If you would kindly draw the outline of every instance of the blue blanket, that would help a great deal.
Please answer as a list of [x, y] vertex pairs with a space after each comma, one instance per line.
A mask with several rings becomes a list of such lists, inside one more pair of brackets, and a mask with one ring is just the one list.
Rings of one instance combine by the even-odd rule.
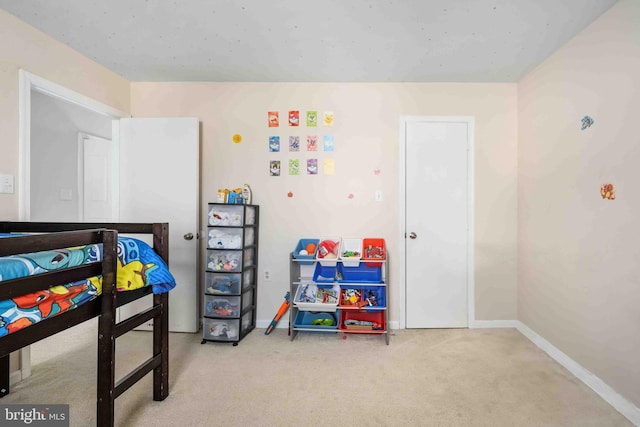
[[[47, 290], [40, 291], [0, 302], [0, 337], [42, 320], [72, 309], [100, 295], [102, 286], [100, 277], [94, 277], [81, 281], [52, 287]], [[153, 286], [153, 293], [167, 292], [175, 287], [175, 280], [164, 262], [149, 245], [139, 240], [120, 236], [118, 242], [117, 291], [133, 290], [146, 286]], [[4, 257], [0, 257], [0, 281], [13, 279], [100, 261], [102, 260], [102, 243], [82, 247], [70, 248]], [[0, 237], [8, 237], [16, 235], [0, 233]]]

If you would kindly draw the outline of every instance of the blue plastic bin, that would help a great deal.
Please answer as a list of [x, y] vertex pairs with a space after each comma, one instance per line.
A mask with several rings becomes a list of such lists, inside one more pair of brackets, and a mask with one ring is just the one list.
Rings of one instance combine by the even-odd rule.
[[315, 269], [313, 277], [313, 281], [317, 283], [332, 283], [336, 281], [336, 266], [327, 266], [317, 263]]
[[[311, 265], [314, 263], [317, 251], [317, 247], [319, 243], [320, 239], [311, 239], [307, 238], [305, 239], [300, 239], [296, 247], [293, 252], [294, 259], [301, 260], [310, 260], [308, 261], [297, 261], [301, 265]], [[306, 255], [299, 255], [300, 250], [306, 250], [306, 248], [309, 243], [312, 243], [316, 245], [316, 250], [314, 253]]]
[[337, 267], [337, 281], [341, 283], [345, 282], [364, 283], [383, 283], [382, 278], [382, 270], [380, 266], [374, 267], [369, 267], [362, 263], [357, 267], [346, 267], [340, 263]]
[[[294, 319], [293, 326], [299, 328], [305, 328], [323, 330], [336, 330], [338, 326], [339, 313], [303, 311], [299, 311]], [[327, 320], [331, 321], [333, 325], [327, 325], [321, 324]]]

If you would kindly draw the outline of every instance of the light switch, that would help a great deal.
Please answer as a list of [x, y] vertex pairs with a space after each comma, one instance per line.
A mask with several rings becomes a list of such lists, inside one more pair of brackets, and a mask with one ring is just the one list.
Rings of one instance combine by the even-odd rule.
[[377, 190], [375, 193], [375, 201], [380, 202], [384, 201], [383, 200], [383, 194], [381, 190]]
[[14, 192], [14, 176], [12, 175], [1, 174], [0, 177], [0, 193], [11, 194], [15, 193]]

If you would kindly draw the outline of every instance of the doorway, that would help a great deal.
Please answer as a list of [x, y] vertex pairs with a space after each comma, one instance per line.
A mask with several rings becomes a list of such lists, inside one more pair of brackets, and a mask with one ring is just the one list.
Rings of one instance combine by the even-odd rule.
[[[85, 132], [108, 140], [112, 139], [112, 121], [129, 116], [125, 113], [112, 108], [47, 80], [22, 70], [20, 70], [20, 158], [19, 217], [21, 221], [61, 221], [80, 222], [79, 195], [77, 141], [77, 132]], [[117, 200], [117, 194], [112, 194], [113, 199]], [[117, 191], [117, 187], [113, 186], [112, 191]]]
[[472, 117], [402, 117], [400, 121], [401, 243], [401, 272], [400, 277], [401, 327], [412, 328], [453, 328], [470, 326], [474, 317], [473, 208], [473, 131], [474, 121]]

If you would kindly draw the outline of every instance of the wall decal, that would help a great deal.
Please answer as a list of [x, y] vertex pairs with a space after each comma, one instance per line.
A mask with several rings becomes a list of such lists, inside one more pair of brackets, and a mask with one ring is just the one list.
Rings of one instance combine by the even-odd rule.
[[270, 166], [269, 168], [270, 176], [280, 176], [280, 161], [278, 160], [274, 160], [270, 161]]
[[242, 136], [239, 134], [234, 134], [232, 137], [232, 139], [235, 144], [240, 144], [238, 143], [242, 142]]
[[316, 127], [318, 122], [318, 118], [317, 111], [307, 111], [307, 127]]
[[289, 159], [288, 164], [289, 175], [299, 175], [300, 171], [300, 163], [298, 159]]
[[353, 193], [349, 193], [348, 195], [348, 199], [353, 199], [355, 197]]
[[289, 198], [293, 198], [293, 192], [289, 191], [287, 194], [288, 199]]
[[269, 139], [269, 152], [279, 152], [280, 150], [280, 137], [278, 136], [270, 136]]
[[335, 171], [335, 159], [329, 158], [331, 159], [324, 159], [324, 175], [334, 175]]
[[315, 135], [309, 135], [311, 136], [307, 136], [307, 151], [317, 151], [317, 136]]
[[299, 126], [299, 111], [297, 110], [290, 110], [288, 116], [289, 126]]
[[271, 127], [279, 127], [279, 113], [274, 111], [270, 111], [269, 113], [268, 111], [268, 126]]
[[588, 128], [594, 124], [594, 120], [590, 116], [586, 115], [588, 116], [584, 116], [581, 120], [582, 125], [581, 126], [581, 130], [584, 130]]
[[606, 183], [601, 186], [600, 191], [601, 197], [604, 199], [611, 200], [615, 200], [615, 191], [614, 187], [612, 183]]
[[374, 169], [374, 175], [380, 175], [381, 173], [380, 169], [376, 169], [375, 171]]
[[316, 159], [308, 159], [307, 162], [307, 174], [312, 175], [317, 175], [318, 173], [318, 160]]
[[299, 152], [300, 150], [300, 140], [299, 136], [290, 136], [289, 139], [289, 151], [292, 152]]
[[324, 114], [324, 118], [323, 122], [325, 127], [332, 127], [334, 122], [334, 113], [331, 111], [325, 111]]
[[334, 151], [334, 137], [331, 135], [324, 135], [323, 138], [324, 151], [326, 152], [330, 152]]

